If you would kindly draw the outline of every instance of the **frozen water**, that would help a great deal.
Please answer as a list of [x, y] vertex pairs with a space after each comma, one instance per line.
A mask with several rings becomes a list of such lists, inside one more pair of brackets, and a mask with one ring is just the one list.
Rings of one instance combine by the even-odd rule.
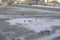
[[[17, 25], [17, 23], [22, 24], [23, 24], [23, 26], [31, 30], [35, 30], [33, 31], [38, 32], [46, 30], [53, 30], [49, 27], [53, 26], [57, 25], [55, 26], [60, 26], [60, 20], [58, 19], [52, 19], [40, 18], [42, 19], [38, 18], [15, 18], [17, 19], [13, 19], [7, 20], [5, 21], [10, 23], [10, 25]], [[19, 26], [19, 25], [18, 24], [18, 26]]]

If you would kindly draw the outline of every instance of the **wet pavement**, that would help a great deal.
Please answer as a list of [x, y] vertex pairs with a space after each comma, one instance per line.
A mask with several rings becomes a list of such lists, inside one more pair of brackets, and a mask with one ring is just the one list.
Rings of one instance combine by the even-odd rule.
[[[41, 18], [39, 19], [43, 18], [47, 18], [55, 20], [55, 19], [59, 19], [60, 21], [60, 14], [58, 13], [53, 13], [51, 14], [48, 12], [49, 13], [45, 12], [41, 12], [40, 10], [36, 11], [38, 10], [33, 10], [29, 9], [31, 10], [28, 9], [25, 11], [23, 11], [27, 8], [21, 8], [17, 7], [19, 8], [12, 6], [6, 6], [2, 8], [0, 8], [0, 40], [11, 40], [18, 39], [22, 37], [23, 39], [21, 40], [25, 39], [23, 40], [34, 40], [38, 39], [40, 37], [45, 35], [46, 37], [46, 35], [49, 36], [46, 31], [46, 30], [42, 32], [44, 35], [41, 34], [41, 32], [38, 33], [25, 27], [25, 25], [23, 28], [23, 25], [18, 23], [17, 24], [19, 25], [10, 25], [8, 21], [7, 23], [6, 20], [16, 19], [23, 18]], [[55, 26], [50, 28], [54, 29], [53, 31], [55, 31], [55, 29], [57, 30], [60, 26], [59, 25], [57, 29], [56, 28], [58, 26]], [[44, 20], [47, 22], [49, 21]], [[55, 34], [53, 32], [51, 33]], [[28, 12], [26, 11], [28, 10]], [[37, 14], [36, 15], [36, 13], [37, 13]], [[43, 13], [43, 14], [42, 15], [42, 13]], [[51, 21], [51, 20], [50, 19], [50, 21]], [[44, 22], [44, 21], [43, 20], [43, 22]], [[48, 38], [47, 37], [47, 39], [48, 39]], [[39, 40], [40, 40], [41, 39], [39, 39]]]
[[[8, 20], [8, 19], [0, 19], [0, 34], [1, 36], [0, 36], [0, 40], [5, 40], [7, 36], [10, 37], [12, 35], [12, 38], [8, 39], [11, 40], [12, 38], [18, 37], [18, 36], [29, 35], [30, 34], [36, 33], [33, 31], [21, 26], [21, 27], [18, 27], [17, 25], [9, 25], [9, 23], [5, 22], [5, 20]], [[8, 35], [8, 34], [10, 34]], [[9, 35], [11, 35], [9, 36]], [[3, 36], [3, 37], [2, 37]], [[5, 39], [4, 39], [5, 38]]]

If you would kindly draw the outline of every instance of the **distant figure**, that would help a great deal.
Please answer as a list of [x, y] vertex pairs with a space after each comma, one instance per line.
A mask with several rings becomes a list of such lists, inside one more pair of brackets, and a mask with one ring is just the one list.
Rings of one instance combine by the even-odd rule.
[[20, 14], [23, 16], [25, 14]]
[[26, 20], [23, 21], [26, 22]]
[[50, 31], [48, 30], [44, 30], [46, 31], [41, 31], [41, 34], [44, 35], [48, 34], [49, 36]]
[[28, 20], [28, 22], [32, 22], [32, 20]]
[[46, 30], [46, 33], [49, 34], [51, 32], [48, 30]]
[[20, 40], [22, 39], [18, 39], [16, 40]]
[[16, 40], [14, 38], [11, 40]]

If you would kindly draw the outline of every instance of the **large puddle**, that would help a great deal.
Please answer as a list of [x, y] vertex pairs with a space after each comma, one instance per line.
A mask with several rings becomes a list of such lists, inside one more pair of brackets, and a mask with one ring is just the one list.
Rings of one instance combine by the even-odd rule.
[[24, 27], [25, 27], [36, 32], [38, 32], [46, 30], [53, 30], [49, 27], [56, 26], [60, 26], [60, 19], [54, 19], [42, 18], [18, 18], [14, 19], [6, 20], [7, 23], [8, 21], [10, 25], [18, 25], [19, 28], [21, 26], [17, 24], [22, 24], [23, 26]]

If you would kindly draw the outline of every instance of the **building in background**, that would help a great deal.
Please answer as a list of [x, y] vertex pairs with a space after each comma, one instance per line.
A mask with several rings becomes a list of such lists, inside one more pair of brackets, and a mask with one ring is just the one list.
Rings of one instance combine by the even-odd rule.
[[60, 0], [45, 0], [45, 4], [51, 5], [55, 5], [56, 6], [60, 5]]
[[38, 4], [60, 4], [60, 0], [0, 0], [0, 3], [5, 3], [3, 4], [8, 3], [15, 3], [13, 2], [22, 3], [26, 3], [29, 2], [27, 3], [32, 2], [30, 3], [34, 2]]
[[55, 2], [60, 3], [60, 0], [45, 0], [45, 3], [49, 3], [53, 2], [54, 3]]
[[0, 4], [2, 1], [0, 0]]
[[33, 0], [14, 0], [17, 2], [31, 2]]
[[56, 5], [54, 6], [58, 5], [56, 6], [60, 5], [60, 0], [39, 0], [38, 3], [38, 4], [49, 5]]
[[10, 0], [0, 0], [0, 4], [8, 4], [6, 3]]

